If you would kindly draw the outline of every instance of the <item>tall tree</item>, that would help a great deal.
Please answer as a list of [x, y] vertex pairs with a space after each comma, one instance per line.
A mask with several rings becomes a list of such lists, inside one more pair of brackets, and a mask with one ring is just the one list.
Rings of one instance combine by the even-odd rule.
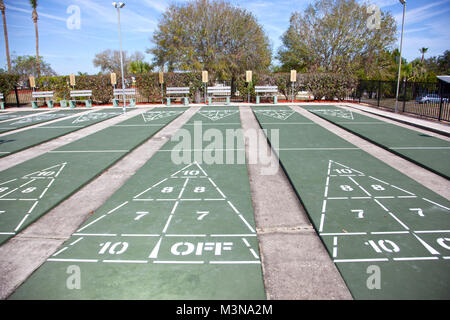
[[39, 71], [41, 74], [41, 76], [57, 76], [56, 72], [52, 69], [50, 65], [44, 61], [43, 57], [39, 57], [39, 61], [33, 56], [15, 56], [13, 55], [11, 63], [12, 63], [12, 73], [20, 75], [20, 80], [24, 82], [28, 81], [28, 76], [32, 75], [36, 77], [38, 73], [38, 64], [39, 66]]
[[134, 60], [129, 63], [129, 65], [128, 69], [130, 73], [135, 74], [147, 73], [152, 71], [153, 69], [153, 67], [148, 63], [141, 60]]
[[36, 9], [38, 4], [37, 1], [38, 0], [30, 0], [30, 3], [33, 9], [32, 14], [32, 18], [34, 22], [35, 27], [36, 43], [36, 60], [37, 72], [38, 78], [40, 75], [39, 50], [39, 41], [38, 26], [37, 21], [38, 23], [38, 14]]
[[154, 64], [161, 67], [166, 66], [169, 71], [178, 70], [187, 70], [192, 71], [209, 70], [212, 79], [226, 80], [235, 79], [246, 70], [267, 71], [271, 61], [271, 50], [269, 40], [254, 16], [249, 12], [222, 0], [196, 0], [183, 4], [173, 4], [164, 13], [152, 40], [155, 46], [146, 52], [154, 54]]
[[278, 58], [285, 69], [296, 69], [302, 71], [343, 72], [355, 73], [358, 71], [368, 77], [378, 68], [386, 64], [389, 59], [389, 55], [385, 54], [394, 43], [396, 31], [396, 22], [389, 13], [380, 12], [380, 27], [373, 26], [369, 28], [368, 21], [373, 18], [369, 13], [367, 4], [361, 3], [354, 0], [319, 0], [308, 6], [303, 13], [294, 12], [290, 19], [290, 25], [287, 31], [282, 36], [282, 46], [278, 52]]
[[4, 33], [5, 41], [6, 57], [7, 59], [8, 73], [11, 73], [11, 65], [9, 49], [9, 45], [7, 29], [5, 13], [5, 6], [3, 0], [0, 0], [0, 9], [2, 13], [3, 23]]
[[[107, 73], [114, 72], [118, 74], [121, 72], [120, 53], [118, 50], [112, 50], [108, 49], [95, 55], [95, 58], [93, 59], [93, 63], [95, 67], [99, 67], [103, 73]], [[129, 70], [130, 62], [135, 61], [143, 61], [145, 57], [142, 52], [136, 51], [135, 53], [128, 57], [127, 52], [123, 52], [123, 65], [125, 75]]]
[[423, 47], [419, 49], [419, 50], [422, 55], [421, 61], [423, 64], [424, 60], [424, 56], [425, 54], [428, 50], [428, 48]]

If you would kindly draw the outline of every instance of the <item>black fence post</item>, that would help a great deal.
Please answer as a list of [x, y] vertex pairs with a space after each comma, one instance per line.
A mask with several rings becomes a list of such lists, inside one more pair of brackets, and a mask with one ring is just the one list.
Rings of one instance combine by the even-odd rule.
[[377, 101], [377, 106], [380, 107], [380, 103], [381, 89], [381, 80], [378, 81], [378, 86]]
[[18, 108], [20, 105], [19, 96], [17, 88], [17, 86], [14, 86], [15, 95], [16, 97], [16, 102]]
[[405, 78], [404, 82], [403, 93], [403, 101], [402, 112], [406, 111], [405, 110], [406, 100], [406, 93], [407, 89], [406, 91], [407, 83]]
[[439, 113], [438, 120], [441, 121], [442, 113], [443, 100], [442, 93], [442, 81], [438, 80], [439, 82], [439, 92], [440, 100]]

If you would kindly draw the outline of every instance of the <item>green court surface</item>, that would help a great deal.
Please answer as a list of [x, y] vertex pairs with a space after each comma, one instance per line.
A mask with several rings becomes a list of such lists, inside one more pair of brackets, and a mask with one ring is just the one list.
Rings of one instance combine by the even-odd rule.
[[[28, 115], [33, 114], [40, 112], [41, 112], [45, 111], [43, 110], [39, 111], [22, 111], [4, 112], [0, 112], [0, 120], [1, 122], [9, 120], [14, 119]], [[47, 109], [46, 111], [48, 111]]]
[[166, 109], [151, 110], [109, 127], [40, 156], [1, 172], [0, 177], [0, 244], [13, 236], [75, 192], [132, 150], [141, 144], [183, 112], [187, 108], [179, 108], [175, 111]]
[[19, 119], [14, 119], [6, 121], [0, 123], [0, 133], [8, 132], [9, 131], [26, 127], [49, 121], [54, 120], [65, 117], [74, 115], [74, 114], [87, 111], [88, 110], [60, 110], [58, 111], [42, 114], [38, 111], [38, 114]]
[[[168, 142], [64, 243], [10, 298], [15, 299], [246, 299], [265, 299], [265, 295], [246, 164], [221, 164], [205, 161], [205, 154], [212, 150], [211, 141], [194, 142], [193, 138], [200, 130], [207, 136], [225, 134], [226, 130], [241, 129], [239, 109], [211, 107], [197, 113], [175, 134], [176, 140]], [[68, 268], [79, 268], [81, 279], [81, 289], [71, 289], [67, 287]], [[185, 162], [180, 164], [176, 159], [184, 150]], [[228, 145], [236, 158], [242, 156], [236, 149]], [[238, 134], [236, 140], [242, 143], [243, 136]], [[179, 147], [183, 140], [187, 143], [184, 149]]]
[[54, 123], [7, 135], [1, 137], [0, 144], [0, 157], [5, 156], [42, 143], [89, 126], [116, 116], [123, 114], [123, 111], [116, 109], [104, 109], [95, 111], [72, 118], [58, 121]]
[[[263, 129], [279, 129], [279, 156], [281, 164], [322, 240], [354, 298], [359, 299], [450, 299], [450, 202], [375, 158], [287, 107], [265, 108], [253, 107], [254, 112]], [[380, 288], [372, 276], [376, 269]], [[269, 134], [270, 143], [276, 148], [276, 142]]]
[[334, 106], [328, 106], [303, 106], [302, 107], [324, 119], [337, 125], [367, 140], [421, 166], [430, 170], [446, 178], [450, 178], [450, 142], [393, 124]]

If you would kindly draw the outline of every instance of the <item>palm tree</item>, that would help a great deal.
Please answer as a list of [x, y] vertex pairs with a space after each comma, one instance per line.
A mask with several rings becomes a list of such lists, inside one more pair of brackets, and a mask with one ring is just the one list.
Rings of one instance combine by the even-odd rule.
[[422, 55], [421, 62], [425, 61], [424, 60], [424, 55], [428, 50], [428, 48], [423, 47], [419, 49], [419, 50]]
[[8, 73], [11, 73], [11, 64], [9, 50], [9, 46], [7, 29], [5, 13], [5, 6], [3, 0], [0, 0], [0, 9], [2, 13], [3, 19], [3, 23], [5, 39], [5, 44], [7, 61], [8, 69]]
[[38, 15], [36, 10], [37, 6], [37, 0], [30, 0], [30, 3], [33, 9], [32, 16], [33, 22], [34, 20], [36, 39], [36, 58], [37, 68], [37, 72], [38, 78], [40, 75], [40, 70], [39, 51], [39, 44], [38, 27], [37, 23], [38, 19]]

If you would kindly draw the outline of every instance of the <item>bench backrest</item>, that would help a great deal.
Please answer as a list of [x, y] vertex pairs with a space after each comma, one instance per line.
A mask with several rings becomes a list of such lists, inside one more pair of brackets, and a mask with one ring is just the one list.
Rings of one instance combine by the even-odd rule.
[[120, 95], [118, 96], [125, 94], [126, 96], [129, 95], [136, 95], [136, 89], [134, 88], [130, 88], [126, 89], [114, 89], [114, 94], [115, 96]]
[[0, 99], [3, 99], [4, 98], [3, 93], [0, 93]]
[[35, 91], [37, 92], [32, 92], [32, 98], [53, 98], [53, 91]]
[[188, 87], [167, 87], [166, 89], [166, 93], [167, 95], [182, 94], [189, 94], [190, 92], [190, 88]]
[[229, 86], [215, 86], [211, 87], [207, 87], [207, 92], [208, 94], [217, 95], [231, 95], [231, 87]]
[[73, 90], [71, 91], [70, 92], [70, 96], [73, 97], [88, 97], [92, 96], [92, 90]]
[[278, 87], [276, 86], [255, 86], [255, 92], [258, 93], [278, 93]]

